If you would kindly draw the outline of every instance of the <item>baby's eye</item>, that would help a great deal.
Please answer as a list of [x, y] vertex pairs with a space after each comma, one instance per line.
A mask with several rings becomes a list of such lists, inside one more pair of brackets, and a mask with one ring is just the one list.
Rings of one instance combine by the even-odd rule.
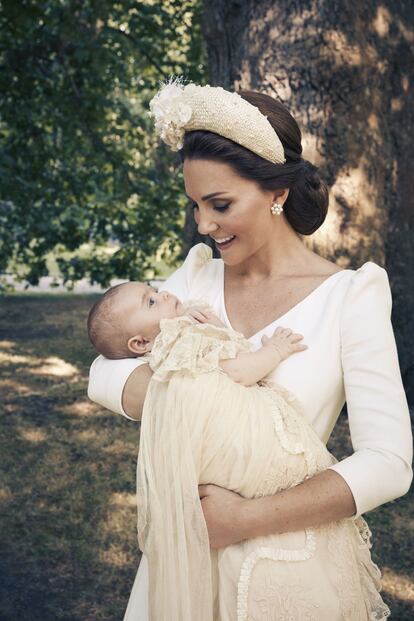
[[154, 303], [155, 305], [155, 301], [154, 298], [150, 297], [148, 303], [149, 307], [151, 307]]

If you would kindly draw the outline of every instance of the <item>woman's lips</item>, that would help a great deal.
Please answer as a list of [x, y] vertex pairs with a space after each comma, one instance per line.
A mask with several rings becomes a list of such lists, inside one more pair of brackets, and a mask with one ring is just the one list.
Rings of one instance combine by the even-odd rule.
[[224, 250], [225, 250], [231, 246], [235, 240], [236, 238], [236, 236], [232, 236], [232, 239], [223, 243], [219, 243], [219, 241], [215, 239], [214, 241], [215, 241], [216, 246], [219, 251]]

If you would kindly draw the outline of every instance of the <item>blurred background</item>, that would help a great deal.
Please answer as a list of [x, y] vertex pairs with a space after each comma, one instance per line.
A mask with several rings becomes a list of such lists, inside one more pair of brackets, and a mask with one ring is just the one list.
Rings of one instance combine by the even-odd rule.
[[[414, 4], [405, 0], [356, 2], [349, 0], [203, 0], [117, 0], [0, 0], [0, 441], [1, 447], [0, 510], [0, 621], [33, 620], [115, 621], [122, 618], [139, 560], [136, 535], [135, 473], [140, 426], [89, 402], [86, 395], [88, 369], [95, 355], [86, 337], [86, 316], [99, 291], [123, 279], [163, 280], [179, 265], [194, 242], [210, 241], [198, 235], [186, 200], [179, 157], [155, 136], [147, 105], [162, 81], [175, 73], [200, 84], [220, 85], [230, 90], [258, 89], [284, 102], [298, 122], [303, 136], [304, 157], [316, 164], [330, 189], [330, 209], [324, 225], [303, 243], [342, 267], [356, 269], [370, 259], [387, 269], [393, 296], [392, 316], [404, 385], [410, 406], [414, 404], [414, 235]], [[414, 574], [412, 563], [414, 513], [411, 493], [372, 512], [367, 517], [373, 533], [373, 557], [383, 572], [384, 596], [396, 620], [407, 621], [414, 616]], [[328, 446], [339, 459], [352, 452], [345, 406]]]

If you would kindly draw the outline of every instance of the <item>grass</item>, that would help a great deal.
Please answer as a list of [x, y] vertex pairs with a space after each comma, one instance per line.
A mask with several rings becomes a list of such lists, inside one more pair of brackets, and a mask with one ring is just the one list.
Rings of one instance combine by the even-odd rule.
[[[96, 296], [55, 295], [18, 295], [2, 298], [0, 305], [0, 407], [2, 411], [0, 434], [1, 465], [0, 494], [1, 509], [0, 516], [0, 621], [59, 621], [117, 621], [122, 619], [139, 560], [136, 536], [135, 475], [139, 425], [111, 413], [89, 402], [86, 395], [88, 368], [95, 354], [88, 343], [84, 327], [88, 310]], [[414, 528], [414, 512], [409, 495], [377, 509], [366, 516], [373, 533], [373, 558], [383, 572], [384, 598], [392, 609], [392, 619], [407, 621], [412, 618], [414, 599], [414, 579], [410, 546]], [[346, 416], [342, 414], [328, 446], [339, 459], [351, 452]]]

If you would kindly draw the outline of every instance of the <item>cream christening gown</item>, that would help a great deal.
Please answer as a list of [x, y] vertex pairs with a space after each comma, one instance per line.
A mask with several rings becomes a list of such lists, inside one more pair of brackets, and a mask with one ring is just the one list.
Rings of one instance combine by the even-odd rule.
[[[412, 481], [413, 442], [409, 409], [402, 381], [395, 338], [391, 321], [392, 298], [387, 271], [371, 260], [356, 269], [345, 269], [328, 277], [302, 300], [271, 321], [248, 339], [255, 349], [260, 348], [262, 335], [271, 336], [279, 324], [302, 334], [309, 349], [291, 356], [273, 370], [269, 377], [295, 394], [303, 406], [306, 419], [322, 442], [326, 444], [346, 400], [353, 453], [329, 467], [345, 480], [355, 500], [357, 517], [405, 494]], [[224, 265], [220, 258], [214, 259], [209, 247], [201, 242], [191, 249], [182, 265], [159, 288], [177, 296], [183, 301], [204, 297], [227, 326], [232, 327], [226, 311]], [[138, 365], [147, 363], [142, 358], [113, 360], [98, 356], [91, 365], [88, 389], [89, 399], [128, 418], [122, 407], [122, 397], [126, 380]], [[148, 621], [148, 559], [142, 554], [123, 621]], [[286, 601], [287, 585], [274, 590], [274, 597]], [[289, 613], [279, 608], [279, 620], [289, 620]], [[343, 575], [342, 582], [346, 584], [347, 576]]]
[[[380, 571], [370, 558], [369, 528], [362, 518], [341, 520], [321, 527], [251, 539], [217, 550], [211, 550], [198, 492], [198, 483], [213, 483], [251, 498], [272, 494], [295, 485], [337, 462], [307, 422], [300, 401], [280, 384], [265, 379], [250, 387], [233, 382], [219, 366], [219, 358], [234, 358], [238, 352], [254, 351], [252, 344], [236, 331], [198, 323], [185, 316], [164, 320], [148, 361], [154, 373], [149, 385], [143, 411], [137, 472], [138, 534], [139, 545], [148, 560], [149, 578], [148, 604], [150, 621], [358, 621], [385, 619], [390, 612], [380, 595]], [[142, 597], [130, 602], [127, 619], [141, 619]]]

